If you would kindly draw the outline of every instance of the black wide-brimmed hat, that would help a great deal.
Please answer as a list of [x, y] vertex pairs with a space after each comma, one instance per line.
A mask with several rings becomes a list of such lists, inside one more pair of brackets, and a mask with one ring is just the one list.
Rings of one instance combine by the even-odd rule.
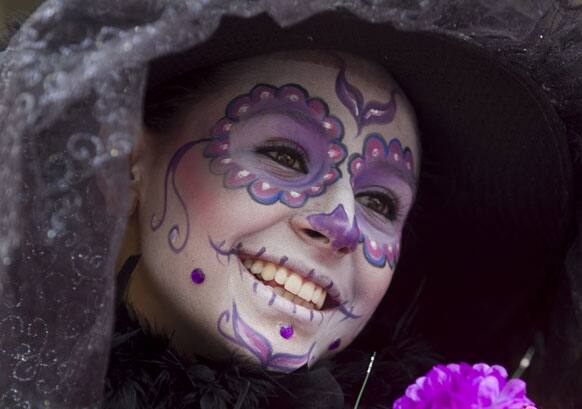
[[[425, 340], [448, 362], [463, 360], [505, 364], [511, 371], [532, 343], [536, 351], [527, 373], [528, 391], [537, 403], [552, 408], [582, 408], [582, 242], [580, 238], [582, 178], [582, 7], [579, 0], [495, 1], [395, 0], [236, 0], [47, 1], [21, 28], [0, 54], [0, 187], [0, 406], [93, 407], [103, 399], [104, 375], [109, 364], [107, 384], [122, 393], [121, 403], [129, 395], [151, 406], [158, 397], [171, 408], [190, 403], [191, 387], [203, 392], [206, 407], [217, 407], [212, 397], [223, 397], [226, 406], [269, 397], [269, 407], [339, 407], [355, 400], [372, 351], [378, 351], [361, 406], [385, 407], [435, 362], [415, 341]], [[143, 85], [147, 85], [145, 114], [152, 97], [221, 63], [276, 51], [296, 49], [343, 50], [380, 63], [396, 78], [418, 113], [423, 151], [418, 199], [405, 230], [402, 255], [393, 283], [372, 322], [354, 344], [333, 358], [276, 383], [284, 389], [275, 404], [267, 390], [258, 391], [273, 374], [253, 380], [241, 372], [236, 383], [217, 367], [194, 362], [192, 372], [179, 361], [167, 372], [176, 355], [144, 332], [128, 317], [127, 331], [112, 333], [113, 324], [123, 326], [123, 314], [114, 314], [115, 264], [129, 206], [128, 169], [131, 150], [142, 124]], [[183, 380], [185, 394], [165, 393], [162, 384], [173, 384]], [[578, 231], [573, 227], [573, 195], [577, 193]], [[406, 326], [421, 332], [415, 340], [407, 336]], [[225, 364], [229, 371], [238, 373], [238, 367]], [[142, 348], [135, 348], [138, 333]]]
[[[555, 275], [560, 271], [573, 220], [573, 192], [572, 167], [564, 125], [537, 83], [517, 67], [503, 61], [502, 57], [459, 38], [432, 33], [400, 31], [389, 24], [376, 24], [364, 21], [346, 12], [325, 12], [283, 29], [265, 14], [251, 18], [225, 17], [210, 40], [182, 53], [166, 56], [151, 62], [148, 94], [192, 71], [239, 59], [284, 50], [306, 49], [346, 51], [380, 63], [393, 75], [411, 101], [418, 116], [422, 149], [422, 166], [418, 197], [403, 237], [403, 251], [394, 282], [375, 317], [376, 321], [394, 320], [417, 299], [416, 324], [425, 337], [450, 360], [487, 360], [513, 365], [533, 341], [533, 332], [544, 322]], [[380, 326], [380, 337], [362, 337], [361, 344], [372, 349], [381, 345], [383, 340]]]

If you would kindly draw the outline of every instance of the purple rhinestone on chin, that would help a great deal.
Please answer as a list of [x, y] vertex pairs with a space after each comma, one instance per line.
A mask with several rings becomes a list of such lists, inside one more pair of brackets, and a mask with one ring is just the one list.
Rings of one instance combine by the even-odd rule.
[[337, 349], [340, 345], [341, 343], [341, 339], [339, 338], [337, 338], [334, 342], [329, 345], [328, 350], [333, 350]]
[[197, 268], [193, 270], [191, 274], [192, 281], [196, 284], [201, 284], [204, 282], [205, 278], [205, 274], [202, 269], [198, 268]]
[[288, 339], [292, 337], [294, 333], [293, 327], [289, 324], [285, 324], [287, 325], [282, 325], [280, 328], [280, 334], [284, 339]]

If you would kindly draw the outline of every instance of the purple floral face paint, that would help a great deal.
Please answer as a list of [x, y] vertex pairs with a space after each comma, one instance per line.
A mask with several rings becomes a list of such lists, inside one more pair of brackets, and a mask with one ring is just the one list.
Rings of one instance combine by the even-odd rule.
[[[392, 139], [388, 144], [381, 135], [375, 133], [367, 136], [364, 142], [363, 154], [353, 154], [348, 163], [351, 184], [357, 198], [362, 197], [367, 199], [358, 202], [356, 208], [356, 218], [360, 231], [359, 241], [364, 243], [364, 253], [368, 262], [377, 267], [383, 267], [387, 262], [393, 270], [397, 262], [401, 230], [404, 221], [402, 216], [412, 203], [415, 180], [413, 171], [414, 167], [411, 149], [404, 148], [398, 139]], [[370, 209], [370, 205], [374, 205], [378, 202], [370, 201], [369, 197], [373, 199], [379, 197], [388, 197], [392, 202], [388, 205], [387, 214], [383, 217]], [[369, 203], [368, 207], [362, 203]]]
[[398, 91], [394, 89], [391, 94], [391, 100], [386, 103], [381, 103], [374, 100], [364, 104], [364, 98], [362, 92], [356, 87], [348, 82], [346, 78], [346, 69], [344, 64], [337, 77], [335, 87], [337, 96], [343, 104], [350, 112], [354, 118], [357, 124], [358, 132], [356, 136], [360, 135], [362, 128], [373, 123], [380, 124], [387, 124], [393, 121], [396, 113], [396, 103], [395, 96]]
[[[134, 287], [133, 297], [146, 316], [157, 323], [164, 332], [175, 334], [176, 346], [185, 352], [217, 357], [237, 353], [271, 370], [290, 372], [321, 357], [330, 356], [348, 345], [365, 324], [384, 295], [391, 279], [389, 245], [397, 246], [411, 191], [409, 173], [381, 150], [381, 158], [373, 161], [365, 155], [373, 145], [365, 137], [373, 131], [379, 133], [389, 149], [395, 136], [402, 141], [402, 158], [408, 145], [415, 152], [418, 145], [414, 115], [401, 90], [389, 78], [377, 77], [378, 70], [344, 54], [345, 70], [327, 55], [311, 59], [286, 53], [244, 62], [249, 69], [224, 65], [224, 75], [230, 79], [222, 89], [198, 94], [198, 100], [180, 119], [180, 126], [173, 127], [170, 135], [161, 135], [168, 143], [147, 145], [141, 162], [145, 187], [140, 191], [139, 212], [143, 248], [142, 265], [154, 276], [157, 289], [148, 285]], [[312, 239], [321, 239], [307, 229], [318, 228], [329, 237], [328, 248], [314, 247]], [[372, 257], [373, 240], [384, 249], [385, 269], [378, 270], [382, 257]], [[365, 169], [348, 167], [349, 156], [364, 159]], [[377, 192], [385, 194], [390, 200], [377, 200]], [[257, 74], [265, 85], [257, 86]]]
[[[308, 361], [315, 344], [314, 342], [305, 354], [299, 355], [284, 353], [273, 353], [273, 348], [269, 340], [246, 323], [239, 315], [236, 303], [233, 301], [232, 310], [232, 318], [230, 310], [224, 311], [219, 317], [217, 324], [217, 328], [220, 334], [228, 340], [254, 355], [265, 369], [272, 369], [287, 372], [291, 372], [306, 364]], [[230, 327], [226, 325], [230, 323]]]
[[225, 117], [218, 121], [212, 130], [211, 141], [205, 149], [204, 156], [211, 158], [210, 169], [215, 174], [224, 175], [224, 186], [228, 188], [246, 188], [253, 199], [262, 204], [271, 204], [279, 202], [291, 207], [300, 207], [311, 197], [319, 196], [342, 175], [338, 167], [347, 155], [346, 147], [340, 142], [343, 136], [343, 125], [338, 119], [330, 115], [327, 106], [321, 99], [309, 97], [308, 92], [298, 85], [290, 84], [278, 88], [268, 85], [256, 85], [251, 91], [232, 100], [227, 107]]

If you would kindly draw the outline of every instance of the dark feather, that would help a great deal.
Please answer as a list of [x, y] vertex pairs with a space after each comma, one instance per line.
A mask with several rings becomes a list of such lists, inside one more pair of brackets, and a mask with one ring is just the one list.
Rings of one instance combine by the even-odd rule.
[[[367, 368], [371, 353], [347, 349], [332, 360], [323, 361], [310, 369], [302, 369], [291, 374], [270, 373], [258, 367], [232, 359], [225, 362], [215, 362], [199, 356], [195, 362], [188, 361], [177, 354], [171, 347], [167, 338], [152, 335], [133, 321], [122, 303], [117, 312], [117, 319], [106, 383], [103, 409], [250, 409], [274, 407], [281, 409], [301, 408], [322, 409], [351, 408], [359, 390]], [[391, 404], [415, 378], [429, 369], [436, 361], [428, 349], [402, 331], [396, 331], [377, 325], [372, 325], [376, 332], [384, 334], [386, 347], [378, 351], [378, 358], [360, 408], [389, 408]], [[393, 337], [385, 335], [392, 333]]]

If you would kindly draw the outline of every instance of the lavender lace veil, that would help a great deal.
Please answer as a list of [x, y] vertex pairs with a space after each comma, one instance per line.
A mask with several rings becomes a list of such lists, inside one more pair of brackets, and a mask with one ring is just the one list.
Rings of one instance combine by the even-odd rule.
[[[543, 89], [565, 123], [575, 161], [579, 161], [582, 126], [582, 3], [578, 0], [492, 1], [400, 0], [304, 0], [284, 1], [252, 0], [231, 1], [213, 0], [48, 0], [25, 23], [0, 55], [0, 336], [0, 408], [95, 408], [101, 398], [113, 320], [114, 266], [128, 207], [127, 194], [128, 155], [141, 122], [141, 102], [148, 61], [163, 55], [184, 50], [207, 39], [218, 26], [222, 15], [252, 16], [267, 11], [280, 25], [289, 26], [318, 12], [341, 7], [372, 22], [391, 22], [402, 30], [424, 30], [444, 34], [493, 50], [503, 59], [526, 69]], [[582, 311], [582, 286], [579, 241], [573, 240], [561, 285], [563, 302], [556, 312], [554, 334], [568, 333], [567, 338], [548, 336], [548, 346], [561, 353], [539, 368], [549, 374], [559, 373], [567, 363], [580, 358]]]

